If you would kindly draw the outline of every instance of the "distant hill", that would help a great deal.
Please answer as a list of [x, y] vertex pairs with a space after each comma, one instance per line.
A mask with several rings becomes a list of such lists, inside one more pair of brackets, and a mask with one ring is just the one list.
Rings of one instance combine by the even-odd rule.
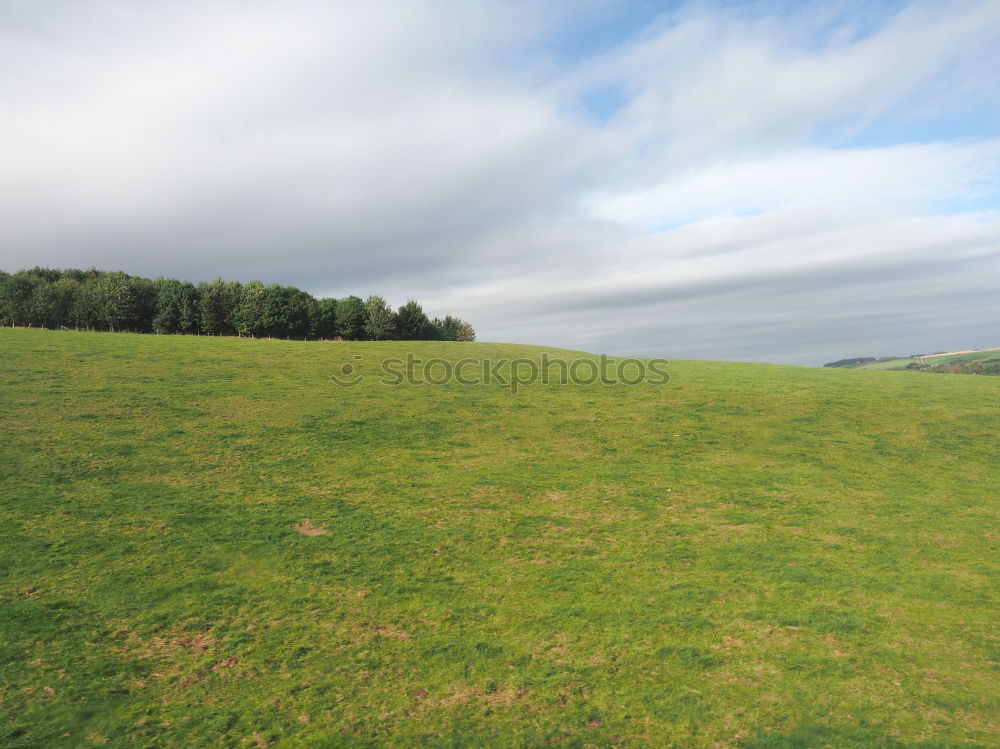
[[986, 374], [993, 375], [1000, 374], [1000, 347], [983, 349], [948, 352], [939, 352], [931, 354], [916, 354], [904, 357], [887, 356], [883, 357], [860, 357], [844, 359], [827, 363], [825, 367], [877, 369], [884, 370], [917, 370], [935, 372], [966, 374]]

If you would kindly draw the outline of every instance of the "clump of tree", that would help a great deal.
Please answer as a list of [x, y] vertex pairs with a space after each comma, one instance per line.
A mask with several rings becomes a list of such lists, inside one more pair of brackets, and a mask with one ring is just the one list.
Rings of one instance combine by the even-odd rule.
[[868, 363], [872, 363], [876, 361], [876, 357], [855, 357], [835, 361], [824, 364], [823, 367], [844, 368], [851, 368], [860, 366]]
[[173, 334], [228, 335], [301, 339], [474, 341], [476, 333], [466, 321], [453, 317], [429, 319], [418, 302], [411, 300], [395, 310], [380, 296], [317, 299], [296, 287], [252, 281], [244, 283], [220, 279], [198, 284], [163, 277], [152, 280], [116, 271], [35, 268], [11, 274], [0, 270], [0, 325], [13, 326]]
[[960, 361], [945, 364], [920, 367], [906, 367], [910, 368], [918, 368], [924, 372], [959, 374], [991, 375], [995, 376], [1000, 375], [1000, 359], [988, 359], [986, 360]]

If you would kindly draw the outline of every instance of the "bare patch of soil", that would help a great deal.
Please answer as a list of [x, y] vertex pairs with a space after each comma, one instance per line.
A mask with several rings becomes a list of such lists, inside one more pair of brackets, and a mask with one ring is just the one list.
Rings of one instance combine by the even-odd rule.
[[328, 534], [329, 531], [324, 527], [318, 527], [313, 524], [311, 520], [307, 519], [298, 524], [291, 526], [294, 531], [307, 536], [316, 536]]
[[192, 653], [203, 653], [215, 642], [215, 638], [207, 634], [199, 634], [190, 638], [178, 641], [177, 643]]
[[237, 656], [233, 655], [213, 665], [212, 669], [217, 671], [221, 669], [234, 667], [238, 660]]
[[402, 640], [406, 640], [410, 638], [410, 636], [407, 632], [399, 630], [395, 630], [382, 625], [374, 625], [370, 628], [379, 635], [385, 637]]

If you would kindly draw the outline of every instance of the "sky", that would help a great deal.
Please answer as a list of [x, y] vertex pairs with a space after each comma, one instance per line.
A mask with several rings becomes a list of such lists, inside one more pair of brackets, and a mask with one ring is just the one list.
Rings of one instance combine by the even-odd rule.
[[528, 0], [197, 0], [0, 0], [0, 268], [90, 267], [198, 281], [220, 278], [293, 284], [320, 296], [383, 294], [394, 306], [416, 297], [430, 315], [455, 314], [471, 322], [480, 340], [538, 344], [616, 355], [812, 364], [843, 358], [1000, 346], [1000, 1], [910, 2], [635, 2]]

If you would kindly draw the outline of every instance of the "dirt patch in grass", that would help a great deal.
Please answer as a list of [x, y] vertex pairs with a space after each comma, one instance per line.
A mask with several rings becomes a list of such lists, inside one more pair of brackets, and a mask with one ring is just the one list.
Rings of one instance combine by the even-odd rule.
[[212, 666], [212, 670], [216, 671], [221, 669], [230, 668], [236, 665], [238, 661], [238, 657], [234, 655], [227, 658], [223, 660], [218, 662]]
[[204, 652], [215, 643], [215, 638], [207, 634], [199, 634], [190, 638], [178, 641], [179, 644], [190, 652], [197, 654]]
[[307, 519], [298, 524], [291, 526], [293, 530], [303, 535], [310, 536], [316, 536], [328, 534], [329, 531], [324, 527], [318, 527], [313, 525], [312, 521]]
[[410, 634], [404, 631], [397, 630], [381, 625], [372, 625], [371, 630], [380, 636], [401, 640], [406, 640], [410, 639]]
[[528, 691], [525, 687], [518, 688], [511, 685], [507, 685], [492, 691], [486, 691], [465, 686], [456, 687], [451, 695], [437, 701], [437, 707], [450, 707], [467, 704], [471, 702], [477, 702], [492, 708], [509, 708], [521, 701], [528, 695]]

